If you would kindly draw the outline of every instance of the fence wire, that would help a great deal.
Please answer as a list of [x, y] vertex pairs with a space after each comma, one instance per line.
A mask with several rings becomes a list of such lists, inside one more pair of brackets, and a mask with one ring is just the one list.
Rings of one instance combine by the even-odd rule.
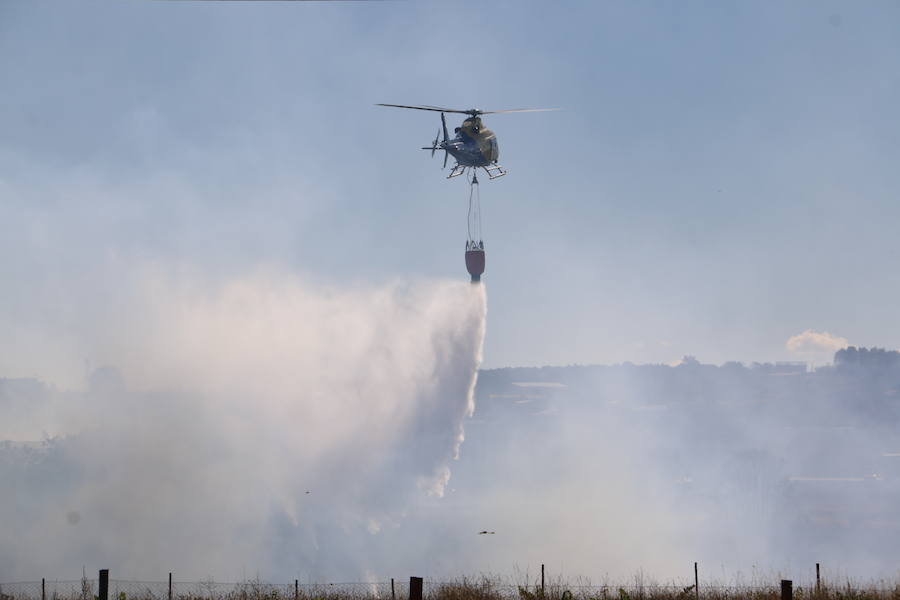
[[[550, 582], [546, 586], [506, 584], [486, 578], [482, 580], [438, 581], [425, 580], [424, 591], [425, 600], [694, 600], [699, 596], [700, 600], [782, 600], [779, 583], [768, 585], [700, 585], [699, 595], [692, 585], [669, 584], [583, 585]], [[168, 581], [141, 581], [108, 579], [108, 600], [407, 600], [409, 593], [408, 581], [286, 584], [269, 583], [256, 580], [233, 583], [218, 582], [211, 580], [195, 582], [172, 581], [171, 588]], [[0, 600], [97, 600], [99, 582], [96, 578], [66, 581], [50, 580], [0, 584]], [[847, 582], [832, 587], [823, 583], [821, 587], [795, 581], [793, 591], [796, 600], [900, 600], [900, 582], [878, 582], [851, 585]]]
[[[108, 579], [108, 600], [170, 600], [228, 600], [388, 600], [392, 598], [392, 582], [371, 582], [282, 584], [257, 581], [236, 582], [219, 582], [212, 580], [193, 582], [172, 581], [171, 586], [168, 581], [139, 581]], [[48, 581], [14, 582], [0, 584], [0, 600], [96, 600], [99, 584], [96, 578], [69, 581]], [[400, 600], [408, 597], [408, 584], [396, 581], [393, 585], [393, 596]]]

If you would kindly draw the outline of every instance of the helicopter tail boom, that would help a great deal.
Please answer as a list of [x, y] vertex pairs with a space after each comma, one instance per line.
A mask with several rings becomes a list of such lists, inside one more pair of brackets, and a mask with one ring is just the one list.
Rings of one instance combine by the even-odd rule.
[[444, 113], [442, 111], [441, 116], [441, 117], [443, 132], [443, 141], [445, 142], [449, 141], [449, 137], [448, 130]]

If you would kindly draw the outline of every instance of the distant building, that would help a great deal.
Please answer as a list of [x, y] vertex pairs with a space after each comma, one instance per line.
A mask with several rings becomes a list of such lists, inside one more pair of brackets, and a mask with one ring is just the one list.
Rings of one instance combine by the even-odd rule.
[[798, 375], [807, 373], [808, 371], [807, 363], [800, 361], [779, 361], [774, 364], [769, 372], [772, 375]]

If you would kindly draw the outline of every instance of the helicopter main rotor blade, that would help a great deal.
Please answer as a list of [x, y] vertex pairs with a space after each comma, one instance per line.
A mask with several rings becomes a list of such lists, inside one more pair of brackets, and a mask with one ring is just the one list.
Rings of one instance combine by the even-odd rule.
[[395, 107], [400, 108], [423, 110], [430, 111], [452, 113], [469, 114], [473, 111], [460, 110], [424, 105], [420, 106], [416, 105], [406, 105], [386, 104], [378, 103], [377, 106]]
[[509, 113], [532, 112], [536, 112], [557, 111], [562, 110], [559, 108], [535, 108], [531, 109], [514, 109], [491, 111], [479, 111], [479, 114], [494, 114]]
[[478, 109], [461, 110], [427, 105], [407, 105], [385, 104], [378, 103], [377, 106], [383, 106], [392, 107], [450, 113], [466, 114], [474, 116], [489, 114], [515, 113], [520, 112], [534, 112], [557, 111], [562, 109], [556, 108], [533, 108], [513, 109], [490, 111], [485, 111]]

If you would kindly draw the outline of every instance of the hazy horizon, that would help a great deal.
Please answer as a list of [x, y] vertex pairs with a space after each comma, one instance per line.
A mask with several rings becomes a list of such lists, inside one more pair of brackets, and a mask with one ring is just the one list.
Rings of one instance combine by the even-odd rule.
[[[900, 514], [893, 499], [900, 490], [900, 412], [893, 399], [900, 391], [900, 352], [851, 348], [837, 352], [835, 364], [810, 371], [802, 364], [706, 365], [688, 357], [681, 364], [482, 369], [470, 405], [454, 372], [461, 357], [450, 358], [434, 391], [422, 379], [405, 388], [402, 417], [375, 392], [354, 399], [326, 373], [305, 372], [289, 393], [290, 406], [282, 406], [283, 384], [274, 390], [267, 378], [287, 372], [233, 364], [241, 388], [257, 396], [251, 418], [238, 390], [210, 394], [208, 375], [182, 380], [170, 391], [133, 384], [115, 367], [96, 369], [85, 392], [61, 391], [37, 381], [0, 379], [0, 410], [14, 418], [0, 425], [0, 439], [44, 439], [40, 444], [0, 442], [0, 474], [36, 503], [14, 519], [0, 501], [0, 515], [18, 532], [0, 543], [0, 582], [49, 574], [62, 580], [76, 577], [79, 561], [111, 567], [118, 578], [158, 580], [175, 570], [180, 581], [232, 581], [249, 573], [266, 581], [381, 581], [413, 572], [439, 581], [485, 573], [521, 583], [545, 563], [556, 578], [625, 583], [638, 571], [649, 581], [686, 580], [691, 561], [701, 562], [704, 582], [731, 585], [781, 574], [809, 583], [815, 562], [825, 565], [826, 577], [883, 578], [895, 575], [892, 557]], [[334, 426], [317, 432], [315, 442], [291, 434], [330, 421], [321, 392], [368, 416], [349, 439]], [[409, 371], [384, 373], [368, 367], [353, 379], [392, 388], [415, 372], [393, 358], [381, 366]], [[204, 553], [209, 539], [232, 540], [228, 547]], [[45, 542], [31, 547], [29, 531], [42, 531]], [[145, 540], [136, 547], [117, 547], [124, 538]], [[185, 528], [202, 534], [190, 540], [176, 533]], [[305, 415], [292, 424], [285, 415]], [[157, 448], [147, 436], [166, 441]], [[225, 475], [246, 473], [236, 482]]]

